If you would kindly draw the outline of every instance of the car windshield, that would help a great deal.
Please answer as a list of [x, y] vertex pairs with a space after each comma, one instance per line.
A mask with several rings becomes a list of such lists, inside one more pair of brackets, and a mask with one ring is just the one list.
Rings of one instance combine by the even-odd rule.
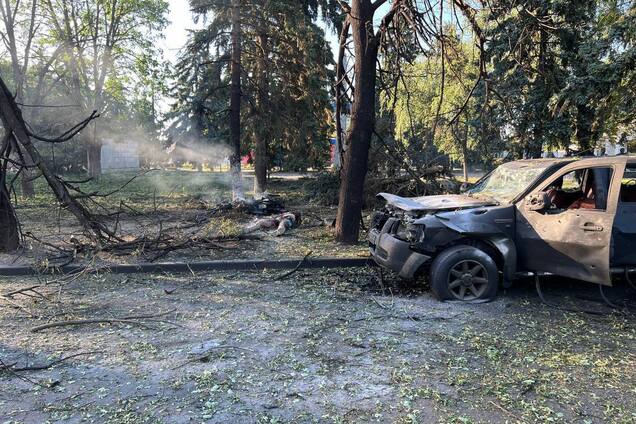
[[490, 174], [477, 183], [474, 187], [467, 192], [468, 195], [480, 198], [493, 199], [499, 203], [508, 203], [525, 190], [541, 173], [545, 171], [550, 164], [549, 162], [532, 162], [512, 162], [502, 165], [497, 168]]

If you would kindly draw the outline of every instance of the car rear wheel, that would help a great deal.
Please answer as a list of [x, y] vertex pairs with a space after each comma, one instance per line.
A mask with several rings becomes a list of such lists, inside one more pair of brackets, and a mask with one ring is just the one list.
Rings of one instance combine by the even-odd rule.
[[433, 292], [441, 300], [454, 300], [465, 301], [490, 300], [496, 296], [499, 281], [498, 268], [493, 259], [486, 252], [471, 246], [461, 245], [449, 248], [438, 255], [431, 266], [430, 284]]

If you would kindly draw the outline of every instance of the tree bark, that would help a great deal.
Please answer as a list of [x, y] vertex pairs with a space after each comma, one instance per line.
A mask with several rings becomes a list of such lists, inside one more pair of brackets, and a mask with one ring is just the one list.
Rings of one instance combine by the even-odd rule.
[[89, 177], [96, 180], [100, 177], [102, 172], [101, 167], [101, 145], [94, 140], [90, 141], [86, 144], [87, 158], [87, 172]]
[[3, 181], [0, 185], [0, 252], [10, 252], [16, 250], [20, 244], [18, 226], [17, 220], [15, 214], [6, 185]]
[[351, 4], [350, 21], [351, 30], [355, 53], [354, 78], [354, 98], [351, 113], [351, 119], [346, 139], [346, 147], [341, 175], [338, 212], [336, 220], [336, 240], [348, 244], [356, 244], [359, 238], [360, 221], [363, 204], [364, 184], [368, 168], [369, 149], [375, 124], [376, 86], [376, 62], [378, 54], [379, 44], [378, 40], [373, 32], [373, 24], [374, 8], [369, 0], [353, 0]]
[[[16, 9], [18, 4], [13, 5], [7, 0], [4, 4], [0, 4], [0, 16], [4, 24], [6, 33], [5, 44], [9, 51], [15, 87], [15, 101], [21, 104], [24, 100], [24, 95], [27, 82], [27, 73], [29, 62], [32, 43], [35, 36], [36, 24], [37, 0], [32, 0], [30, 8], [30, 21], [26, 34], [21, 34], [26, 37], [25, 43], [26, 47], [24, 53], [24, 58], [20, 59], [18, 52], [18, 46], [16, 40], [16, 27], [20, 18]], [[32, 171], [33, 161], [28, 154], [23, 154], [24, 168], [22, 169], [20, 179], [22, 196], [30, 198], [34, 196], [33, 178]]]
[[344, 81], [346, 74], [344, 64], [347, 41], [349, 35], [350, 25], [349, 20], [344, 22], [341, 32], [339, 43], [339, 51], [338, 55], [335, 90], [336, 100], [336, 109], [335, 113], [336, 127], [336, 142], [334, 163], [336, 171], [341, 171], [342, 167], [343, 147], [343, 136], [346, 128], [343, 128], [342, 119], [343, 110], [342, 105], [342, 98], [344, 98], [346, 90], [344, 90]]
[[254, 166], [255, 170], [255, 177], [254, 192], [255, 196], [259, 195], [265, 192], [267, 188], [268, 145], [270, 132], [267, 114], [266, 112], [267, 108], [269, 93], [269, 84], [267, 72], [268, 37], [264, 32], [257, 35], [258, 54], [257, 61], [257, 77], [258, 91], [257, 96], [258, 122], [254, 132], [255, 150]]
[[[540, 28], [539, 50], [538, 61], [538, 70], [535, 82], [535, 91], [540, 92], [540, 101], [535, 104], [536, 109], [534, 115], [533, 136], [526, 147], [526, 156], [529, 158], [540, 158], [542, 155], [545, 138], [546, 140], [544, 122], [548, 119], [547, 115], [548, 99], [548, 89], [546, 75], [547, 69], [546, 65], [547, 45], [547, 34], [544, 28]], [[546, 10], [541, 10], [541, 17], [545, 16]]]
[[230, 132], [232, 152], [230, 158], [230, 169], [233, 200], [244, 200], [244, 194], [241, 170], [241, 94], [241, 33], [240, 10], [240, 0], [232, 0], [231, 7], [232, 22], [231, 39], [232, 44], [231, 65], [230, 125]]
[[30, 155], [33, 160], [35, 165], [40, 171], [57, 198], [60, 204], [75, 216], [83, 227], [95, 241], [99, 241], [99, 237], [106, 235], [111, 236], [115, 235], [102, 224], [95, 220], [94, 216], [75, 199], [70, 194], [66, 187], [53, 173], [43, 159], [31, 141], [26, 125], [22, 117], [21, 112], [7, 87], [0, 76], [0, 119], [6, 131], [12, 133], [15, 138], [16, 145], [22, 150]]
[[[0, 252], [8, 252], [16, 250], [20, 245], [18, 223], [11, 200], [10, 194], [6, 183], [7, 173], [7, 162], [3, 160], [0, 164]], [[10, 141], [11, 133], [7, 129], [7, 133], [2, 144], [0, 144], [0, 156], [7, 157], [10, 155]]]
[[468, 182], [469, 178], [468, 159], [468, 150], [466, 145], [464, 144], [462, 147], [462, 158], [463, 176], [464, 182]]

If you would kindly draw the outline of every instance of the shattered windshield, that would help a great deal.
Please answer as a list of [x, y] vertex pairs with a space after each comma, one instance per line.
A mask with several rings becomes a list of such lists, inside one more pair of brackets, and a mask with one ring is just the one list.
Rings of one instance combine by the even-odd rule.
[[470, 189], [467, 194], [478, 198], [493, 199], [499, 203], [508, 203], [521, 193], [542, 173], [547, 169], [550, 163], [546, 162], [530, 162], [524, 163], [516, 162], [512, 162], [500, 166]]

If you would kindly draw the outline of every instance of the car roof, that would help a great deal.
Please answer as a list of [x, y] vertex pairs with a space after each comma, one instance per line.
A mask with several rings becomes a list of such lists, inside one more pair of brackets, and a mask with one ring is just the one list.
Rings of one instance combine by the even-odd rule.
[[514, 164], [524, 165], [526, 166], [536, 164], [537, 166], [546, 167], [559, 164], [564, 165], [569, 163], [578, 162], [582, 164], [589, 164], [590, 166], [594, 166], [596, 162], [601, 162], [606, 163], [611, 162], [615, 163], [636, 162], [636, 156], [630, 155], [621, 155], [617, 156], [572, 157], [556, 158], [548, 158], [526, 159], [509, 162], [507, 164], [514, 166]]
[[526, 159], [518, 160], [505, 163], [501, 165], [510, 168], [548, 168], [551, 166], [559, 164], [563, 166], [564, 165], [573, 162], [577, 160], [576, 158], [569, 157], [567, 158], [548, 158]]

